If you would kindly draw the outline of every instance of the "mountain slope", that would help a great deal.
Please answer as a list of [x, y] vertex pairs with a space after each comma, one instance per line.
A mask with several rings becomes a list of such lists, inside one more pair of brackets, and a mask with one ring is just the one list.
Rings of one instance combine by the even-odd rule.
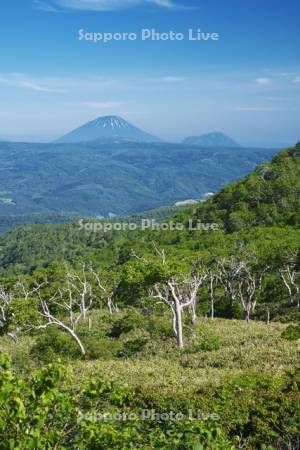
[[70, 143], [87, 142], [95, 140], [124, 140], [140, 142], [162, 142], [162, 140], [152, 135], [147, 133], [131, 124], [122, 118], [117, 116], [104, 116], [87, 123], [65, 135], [55, 141], [55, 143]]
[[236, 148], [242, 146], [228, 136], [220, 132], [211, 132], [213, 133], [204, 134], [200, 136], [193, 136], [186, 138], [183, 142], [183, 144], [188, 145], [196, 145], [206, 147], [231, 147]]
[[[34, 225], [16, 228], [0, 238], [0, 274], [9, 271], [30, 272], [37, 267], [45, 266], [54, 261], [66, 260], [71, 262], [80, 256], [87, 261], [92, 260], [95, 256], [105, 258], [112, 262], [116, 260], [115, 250], [123, 247], [131, 252], [134, 246], [150, 245], [154, 238], [164, 249], [167, 245], [169, 252], [179, 252], [180, 256], [202, 249], [205, 254], [214, 254], [215, 249], [233, 248], [234, 243], [247, 239], [254, 243], [260, 238], [259, 247], [264, 247], [270, 253], [276, 239], [281, 246], [299, 240], [300, 208], [300, 159], [295, 148], [278, 154], [271, 163], [261, 165], [250, 175], [240, 182], [228, 185], [212, 198], [199, 206], [189, 207], [178, 213], [172, 220], [179, 223], [186, 223], [191, 218], [206, 223], [218, 222], [223, 224], [226, 232], [208, 233], [180, 231], [164, 232], [139, 231], [133, 232], [88, 232], [82, 231], [77, 221], [62, 225]], [[139, 221], [141, 216], [127, 217], [128, 222]], [[159, 211], [155, 211], [153, 217], [159, 220]], [[151, 210], [143, 217], [152, 217]], [[258, 225], [262, 226], [261, 231], [254, 227]], [[163, 221], [168, 214], [161, 214]]]
[[204, 204], [198, 207], [195, 215], [202, 220], [222, 223], [229, 232], [242, 230], [255, 226], [300, 226], [300, 142], [295, 147], [286, 150], [276, 155], [271, 162], [258, 166], [255, 171], [240, 182], [228, 185]]

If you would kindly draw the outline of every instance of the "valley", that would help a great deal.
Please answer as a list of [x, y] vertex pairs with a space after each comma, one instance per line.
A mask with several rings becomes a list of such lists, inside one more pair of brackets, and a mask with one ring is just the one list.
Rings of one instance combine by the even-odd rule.
[[87, 216], [99, 216], [108, 217], [110, 213], [119, 216], [137, 213], [168, 205], [191, 198], [199, 201], [208, 192], [215, 192], [227, 183], [238, 179], [251, 171], [255, 165], [271, 158], [276, 151], [271, 149], [236, 148], [220, 148], [214, 149], [179, 144], [130, 142], [124, 143], [102, 143], [94, 142], [84, 143], [50, 144], [12, 143], [0, 143], [0, 191], [5, 192], [4, 200], [0, 202], [0, 224], [6, 222], [8, 217], [16, 216], [16, 222], [22, 222], [22, 218], [39, 214], [72, 216], [76, 215]]

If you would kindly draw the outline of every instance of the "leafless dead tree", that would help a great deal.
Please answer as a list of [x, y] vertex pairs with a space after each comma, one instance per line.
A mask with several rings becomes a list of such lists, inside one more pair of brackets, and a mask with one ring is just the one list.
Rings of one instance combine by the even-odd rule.
[[39, 283], [37, 282], [34, 283], [33, 287], [30, 287], [27, 281], [23, 280], [19, 278], [14, 287], [14, 293], [15, 297], [20, 298], [22, 298], [27, 301], [29, 299], [34, 297], [41, 289], [43, 287], [47, 285], [47, 280], [45, 280]]
[[187, 308], [191, 308], [194, 315], [193, 320], [195, 320], [196, 313], [195, 308], [197, 295], [199, 288], [203, 282], [203, 280], [195, 275], [191, 275], [181, 279], [176, 276], [171, 277], [168, 281], [164, 282], [156, 283], [150, 291], [151, 296], [158, 299], [165, 304], [171, 309], [173, 317], [173, 327], [177, 342], [177, 344], [180, 348], [184, 348], [183, 331], [183, 311]]
[[221, 284], [220, 277], [220, 275], [213, 270], [210, 269], [208, 273], [208, 289], [210, 298], [211, 312], [211, 320], [215, 319], [214, 318], [215, 312], [215, 290], [218, 285]]
[[297, 259], [294, 254], [292, 257], [287, 260], [283, 267], [284, 268], [279, 269], [279, 274], [288, 292], [291, 304], [297, 303], [297, 307], [300, 307], [300, 287], [299, 285], [300, 273], [297, 269]]
[[232, 302], [238, 300], [242, 306], [244, 313], [245, 320], [249, 323], [251, 314], [255, 311], [257, 300], [256, 292], [262, 290], [262, 283], [264, 274], [270, 268], [267, 266], [258, 273], [255, 269], [252, 269], [250, 260], [245, 257], [241, 259], [237, 257], [233, 257], [226, 260], [224, 259], [219, 261], [219, 265], [221, 269], [221, 279], [226, 292], [230, 295]]
[[[166, 305], [171, 309], [173, 317], [173, 327], [177, 342], [177, 345], [182, 349], [184, 345], [183, 334], [183, 310], [188, 309], [191, 315], [192, 323], [195, 324], [197, 317], [196, 313], [197, 303], [197, 294], [200, 287], [204, 282], [207, 275], [203, 267], [193, 270], [192, 269], [191, 273], [185, 276], [171, 275], [165, 280], [154, 284], [149, 293], [152, 298], [155, 298]], [[152, 243], [153, 247], [163, 266], [167, 265], [167, 258], [164, 249], [159, 249], [154, 241]], [[139, 257], [133, 250], [130, 255], [146, 264], [151, 264], [147, 259]]]
[[118, 286], [118, 282], [112, 279], [110, 283], [109, 283], [105, 280], [101, 278], [100, 274], [93, 269], [91, 269], [91, 271], [93, 275], [97, 285], [104, 299], [111, 314], [118, 312], [118, 308], [117, 304], [114, 303], [114, 297]]
[[76, 273], [68, 272], [66, 276], [66, 285], [59, 289], [49, 298], [45, 298], [41, 290], [36, 288], [35, 294], [39, 299], [39, 313], [42, 323], [38, 324], [29, 324], [29, 329], [44, 329], [50, 326], [55, 326], [70, 334], [75, 341], [84, 356], [86, 352], [84, 346], [78, 334], [79, 322], [88, 320], [89, 329], [91, 326], [89, 315], [95, 298], [93, 294], [92, 287], [88, 280], [86, 267], [83, 265], [80, 275]]
[[8, 310], [14, 298], [13, 294], [9, 292], [7, 292], [1, 285], [0, 288], [0, 328], [4, 327], [7, 323], [8, 317], [7, 318]]
[[[14, 295], [12, 292], [8, 292], [4, 287], [0, 286], [0, 328], [3, 328], [8, 324], [10, 311], [9, 312], [12, 303], [14, 299]], [[7, 335], [12, 338], [15, 342], [17, 341], [17, 337], [16, 333], [12, 332], [7, 332]]]
[[[38, 329], [44, 329], [50, 326], [55, 326], [69, 333], [76, 342], [82, 354], [85, 355], [85, 348], [77, 333], [78, 325], [84, 314], [87, 310], [87, 305], [83, 308], [79, 298], [74, 298], [72, 294], [69, 295], [69, 299], [65, 302], [61, 290], [59, 298], [57, 293], [49, 299], [45, 300], [40, 296], [40, 304], [41, 308], [39, 312], [42, 318], [44, 323], [40, 325], [34, 325], [33, 328]], [[57, 314], [51, 312], [51, 307], [55, 307], [54, 306], [59, 308], [63, 315], [61, 320]]]

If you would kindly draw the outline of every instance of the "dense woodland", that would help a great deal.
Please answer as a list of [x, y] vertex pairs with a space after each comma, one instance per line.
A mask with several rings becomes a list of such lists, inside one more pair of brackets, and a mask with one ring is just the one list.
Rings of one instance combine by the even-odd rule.
[[148, 209], [173, 204], [180, 200], [191, 198], [200, 199], [208, 192], [215, 192], [230, 181], [239, 179], [251, 171], [257, 164], [274, 157], [275, 149], [266, 149], [244, 148], [242, 152], [237, 148], [218, 147], [214, 149], [181, 144], [133, 142], [123, 142], [119, 143], [95, 141], [83, 143], [45, 144], [0, 142], [0, 232], [20, 223], [33, 223], [43, 216], [48, 224], [50, 217], [56, 222], [66, 217], [87, 216], [99, 216], [108, 217], [111, 212], [117, 216], [139, 213]]
[[[184, 224], [184, 230], [147, 230], [99, 232], [81, 230], [78, 223], [35, 225], [16, 228], [0, 238], [0, 449], [162, 449], [227, 450], [232, 449], [297, 450], [300, 444], [300, 373], [298, 369], [300, 325], [300, 144], [275, 155], [271, 162], [260, 165], [242, 181], [228, 185], [206, 202], [183, 209], [167, 221]], [[126, 414], [131, 412], [137, 415], [143, 409], [152, 409], [161, 413], [173, 411], [183, 413], [181, 420], [154, 418], [150, 420], [129, 419]], [[218, 224], [216, 231], [193, 230], [189, 226], [200, 222]], [[104, 413], [125, 414], [126, 418], [100, 419], [97, 415]], [[190, 419], [191, 410], [194, 417], [200, 410], [203, 414], [202, 419]]]

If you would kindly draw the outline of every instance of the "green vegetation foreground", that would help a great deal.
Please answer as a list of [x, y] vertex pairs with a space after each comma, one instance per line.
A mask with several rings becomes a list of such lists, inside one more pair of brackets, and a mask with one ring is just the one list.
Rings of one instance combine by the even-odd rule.
[[[172, 220], [185, 224], [185, 229], [176, 231], [90, 232], [80, 230], [78, 224], [34, 226], [15, 229], [0, 239], [0, 331], [1, 366], [0, 373], [0, 449], [139, 449], [225, 450], [229, 449], [294, 450], [300, 448], [299, 371], [296, 367], [299, 360], [300, 186], [300, 149], [298, 145], [277, 155], [271, 163], [262, 165], [242, 181], [228, 186], [199, 207], [182, 211]], [[189, 230], [189, 221], [218, 223], [219, 230], [210, 232]]]

